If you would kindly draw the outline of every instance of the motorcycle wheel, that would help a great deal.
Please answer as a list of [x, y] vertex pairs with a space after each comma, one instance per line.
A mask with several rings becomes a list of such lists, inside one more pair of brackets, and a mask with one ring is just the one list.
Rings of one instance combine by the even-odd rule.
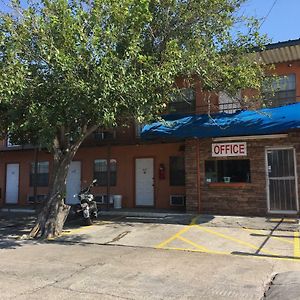
[[84, 224], [85, 226], [89, 226], [93, 224], [91, 218], [85, 218], [84, 220]]

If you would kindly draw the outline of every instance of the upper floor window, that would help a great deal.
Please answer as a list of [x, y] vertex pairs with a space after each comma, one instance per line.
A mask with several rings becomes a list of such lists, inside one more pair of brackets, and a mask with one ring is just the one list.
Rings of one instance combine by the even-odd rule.
[[[44, 162], [39, 162], [38, 161], [37, 166], [35, 162], [31, 163], [30, 182], [30, 186], [38, 186], [43, 187], [48, 186], [49, 174], [49, 162], [47, 161], [42, 161]], [[38, 172], [36, 173], [35, 174], [35, 169]]]
[[9, 133], [6, 140], [6, 146], [8, 147], [12, 147], [21, 146], [18, 144], [16, 144], [12, 142]]
[[229, 96], [226, 92], [219, 92], [219, 110], [220, 112], [231, 113], [235, 113], [236, 111], [241, 109], [241, 104], [239, 100], [240, 98], [241, 100], [241, 91], [239, 91], [235, 94], [237, 95], [234, 97]]
[[297, 102], [296, 101], [296, 75], [294, 74], [288, 74], [290, 75], [281, 76], [277, 77], [271, 84], [271, 89], [273, 93], [273, 95], [270, 91], [270, 96], [268, 96], [268, 91], [264, 92], [265, 96], [265, 100], [264, 101], [267, 107], [277, 107]]
[[196, 101], [196, 97], [195, 90], [192, 88], [184, 88], [177, 91], [179, 92], [175, 94], [171, 97], [171, 101], [169, 104], [169, 112], [172, 113], [190, 113], [195, 112]]
[[100, 141], [108, 140], [112, 140], [116, 139], [116, 131], [114, 130], [107, 130], [99, 129], [94, 132], [94, 136], [95, 140]]
[[108, 184], [108, 171], [110, 175], [109, 180], [109, 185], [112, 186], [116, 186], [117, 168], [117, 163], [115, 159], [110, 159], [110, 164], [108, 170], [108, 160], [106, 159], [98, 159], [94, 161], [94, 179], [97, 179], [97, 184], [100, 186], [107, 186]]

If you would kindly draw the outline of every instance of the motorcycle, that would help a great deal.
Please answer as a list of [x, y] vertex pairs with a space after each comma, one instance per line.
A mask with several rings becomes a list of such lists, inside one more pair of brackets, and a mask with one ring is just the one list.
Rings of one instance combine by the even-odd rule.
[[97, 180], [95, 179], [94, 179], [91, 184], [87, 187], [81, 190], [78, 195], [77, 195], [80, 202], [81, 203], [79, 203], [72, 207], [72, 213], [74, 216], [82, 218], [84, 222], [84, 225], [92, 225], [92, 220], [97, 219], [98, 211], [96, 202], [94, 200], [94, 196], [91, 192], [92, 187], [96, 185]]

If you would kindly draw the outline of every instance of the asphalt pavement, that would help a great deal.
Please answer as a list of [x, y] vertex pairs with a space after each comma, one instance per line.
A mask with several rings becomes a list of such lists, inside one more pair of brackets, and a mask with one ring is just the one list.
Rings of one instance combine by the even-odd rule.
[[297, 299], [299, 285], [297, 280], [300, 271], [299, 248], [299, 240], [298, 221], [278, 219], [258, 219], [238, 217], [198, 216], [131, 216], [103, 216], [92, 226], [82, 227], [76, 222], [67, 223], [61, 238], [51, 241], [20, 240], [16, 237], [28, 232], [34, 221], [33, 215], [20, 215], [16, 217], [0, 215], [0, 299], [160, 299], [264, 299]]

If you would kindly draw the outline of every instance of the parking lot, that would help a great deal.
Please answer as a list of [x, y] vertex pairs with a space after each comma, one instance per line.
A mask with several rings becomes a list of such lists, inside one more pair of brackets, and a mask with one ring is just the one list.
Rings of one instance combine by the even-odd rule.
[[120, 245], [130, 247], [140, 247], [160, 249], [166, 249], [176, 251], [186, 251], [201, 252], [222, 255], [230, 255], [260, 258], [267, 258], [281, 260], [291, 260], [296, 262], [300, 262], [300, 245], [298, 224], [298, 220], [294, 219], [276, 219], [233, 217], [203, 216], [194, 216], [189, 219], [186, 217], [135, 217], [116, 216], [104, 218], [98, 221], [94, 225], [87, 227], [70, 227], [65, 230], [62, 237], [57, 240], [63, 242], [115, 245]]
[[[102, 214], [93, 226], [81, 226], [76, 222], [68, 222], [61, 237], [52, 241], [19, 240], [18, 237], [27, 233], [34, 220], [33, 216], [13, 219], [12, 216], [0, 216], [0, 274], [1, 290], [0, 299], [53, 299], [53, 296], [62, 299], [146, 299], [244, 299], [260, 299], [275, 274], [290, 271], [297, 272], [292, 282], [299, 277], [300, 266], [299, 251], [299, 229], [298, 220], [271, 219], [199, 215], [195, 216], [187, 215], [109, 216]], [[290, 291], [290, 281], [284, 287]]]

